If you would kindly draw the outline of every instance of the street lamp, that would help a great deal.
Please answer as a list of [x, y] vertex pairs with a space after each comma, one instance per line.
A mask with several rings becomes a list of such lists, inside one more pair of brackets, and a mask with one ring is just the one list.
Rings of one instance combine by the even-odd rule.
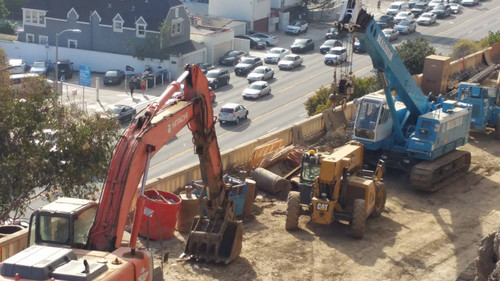
[[[59, 93], [58, 80], [58, 44], [59, 36], [64, 33], [66, 32], [70, 32], [79, 33], [82, 31], [79, 29], [67, 29], [55, 34], [56, 35], [56, 52], [55, 71], [55, 79], [54, 79], [56, 87], [56, 92]], [[62, 102], [62, 91], [61, 93], [61, 104]]]

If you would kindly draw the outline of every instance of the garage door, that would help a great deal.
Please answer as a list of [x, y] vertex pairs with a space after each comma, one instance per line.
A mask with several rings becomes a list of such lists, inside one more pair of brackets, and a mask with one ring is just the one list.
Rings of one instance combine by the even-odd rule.
[[[203, 49], [189, 54], [186, 54], [186, 55], [182, 57], [186, 59], [183, 60], [183, 62], [191, 64], [194, 64], [201, 63], [205, 62], [205, 50]], [[183, 65], [185, 65], [184, 63]]]
[[263, 32], [268, 32], [269, 19], [267, 16], [266, 18], [260, 19], [253, 22], [253, 29], [254, 31]]
[[219, 58], [226, 53], [226, 52], [231, 50], [232, 48], [232, 43], [231, 41], [227, 41], [214, 46], [213, 53], [212, 61], [211, 63], [215, 65], [219, 64], [218, 63]]

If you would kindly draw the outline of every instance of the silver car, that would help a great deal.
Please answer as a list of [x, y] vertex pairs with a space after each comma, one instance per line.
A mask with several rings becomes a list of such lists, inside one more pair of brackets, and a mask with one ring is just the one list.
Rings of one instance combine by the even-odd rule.
[[426, 12], [428, 13], [424, 13], [418, 17], [417, 22], [419, 25], [430, 25], [436, 22], [436, 18], [437, 18], [436, 14], [435, 14], [431, 12]]
[[303, 59], [302, 57], [298, 55], [291, 54], [286, 56], [278, 63], [279, 70], [291, 70], [303, 64]]
[[273, 78], [274, 76], [274, 71], [272, 68], [264, 66], [260, 66], [256, 68], [252, 71], [252, 72], [248, 74], [247, 79], [249, 83], [256, 82], [254, 81], [268, 80]]
[[257, 81], [252, 83], [249, 87], [244, 90], [242, 94], [243, 99], [251, 98], [255, 99], [259, 99], [262, 95], [263, 96], [271, 94], [271, 86], [265, 81]]
[[228, 103], [224, 105], [223, 105], [219, 112], [218, 117], [220, 124], [227, 122], [233, 122], [237, 124], [239, 124], [241, 119], [247, 119], [248, 115], [249, 112], [247, 108], [240, 104], [234, 103]]
[[270, 34], [260, 33], [255, 33], [251, 34], [252, 37], [256, 37], [260, 39], [265, 42], [266, 42], [267, 46], [273, 46], [277, 44], [278, 42], [278, 40], [276, 36], [268, 35]]
[[268, 52], [264, 58], [265, 63], [277, 63], [284, 57], [290, 53], [290, 52], [288, 49], [279, 47], [275, 47], [268, 51]]

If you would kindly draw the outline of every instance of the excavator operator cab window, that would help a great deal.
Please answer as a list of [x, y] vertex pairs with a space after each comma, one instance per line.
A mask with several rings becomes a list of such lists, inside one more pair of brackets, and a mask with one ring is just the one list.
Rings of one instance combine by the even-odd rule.
[[302, 179], [307, 182], [313, 182], [318, 175], [319, 177], [320, 171], [320, 165], [316, 164], [309, 163], [307, 162], [303, 162], [302, 165]]
[[379, 120], [380, 103], [373, 101], [366, 100], [366, 101], [361, 103], [358, 114], [358, 118], [356, 118], [357, 128], [373, 131], [375, 128], [378, 118]]
[[85, 210], [78, 215], [74, 221], [73, 244], [77, 247], [83, 247], [86, 245], [90, 229], [91, 228], [95, 218], [97, 209], [96, 207], [92, 207], [94, 208], [89, 208]]
[[52, 214], [40, 214], [38, 222], [38, 231], [39, 241], [43, 243], [63, 244], [68, 245], [70, 236], [70, 228], [69, 217], [65, 217], [55, 216]]

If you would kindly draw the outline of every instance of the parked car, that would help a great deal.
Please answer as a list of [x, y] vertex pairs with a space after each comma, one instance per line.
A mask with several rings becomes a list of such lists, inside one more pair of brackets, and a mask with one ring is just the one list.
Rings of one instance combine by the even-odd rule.
[[445, 18], [449, 17], [452, 13], [451, 9], [449, 4], [442, 4], [435, 6], [433, 10], [431, 12], [435, 14], [436, 14], [437, 18]]
[[136, 114], [136, 109], [130, 106], [126, 105], [115, 105], [110, 108], [110, 110], [112, 117], [110, 118], [118, 120], [121, 123], [132, 120]]
[[295, 39], [295, 40], [291, 46], [291, 52], [294, 53], [301, 53], [305, 52], [309, 50], [313, 50], [315, 45], [313, 40], [311, 39]]
[[357, 53], [362, 53], [366, 52], [366, 51], [362, 43], [360, 42], [358, 38], [355, 38], [355, 41], [353, 45], [353, 51]]
[[479, 0], [462, 0], [461, 3], [461, 5], [466, 6], [474, 6], [478, 4], [479, 2]]
[[396, 40], [399, 36], [399, 32], [393, 29], [386, 29], [382, 30], [383, 33], [390, 42]]
[[458, 14], [462, 12], [463, 7], [458, 3], [450, 3], [450, 8], [453, 14]]
[[268, 51], [268, 52], [264, 58], [265, 63], [277, 63], [285, 56], [291, 52], [288, 49], [279, 47], [275, 47]]
[[388, 28], [393, 28], [394, 26], [394, 17], [390, 15], [383, 15], [378, 19], [377, 18], [376, 22], [382, 30]]
[[394, 2], [390, 4], [386, 11], [386, 14], [394, 16], [395, 15], [399, 13], [400, 12], [405, 11], [410, 8], [409, 7], [407, 2], [397, 1], [399, 2]]
[[416, 31], [417, 25], [416, 21], [413, 19], [409, 20], [402, 20], [402, 21], [398, 23], [394, 29], [401, 34], [407, 34], [412, 33]]
[[436, 18], [437, 18], [436, 14], [435, 14], [431, 12], [426, 12], [419, 16], [419, 17], [417, 20], [417, 24], [422, 25], [430, 25], [436, 22]]
[[306, 33], [308, 29], [308, 23], [304, 21], [300, 20], [297, 20], [293, 22], [286, 27], [286, 34], [295, 35], [297, 35], [301, 33]]
[[248, 54], [246, 52], [237, 50], [232, 50], [234, 51], [229, 51], [224, 54], [219, 60], [219, 64], [224, 65], [232, 66], [236, 65], [239, 61], [241, 57], [245, 56]]
[[260, 39], [265, 42], [267, 46], [273, 46], [277, 44], [278, 44], [278, 38], [275, 36], [274, 36], [267, 34], [258, 32], [256, 33], [252, 33], [251, 35], [252, 37], [256, 37]]
[[24, 60], [22, 59], [9, 59], [8, 64], [8, 69], [11, 74], [18, 74], [25, 73], [27, 70], [28, 66]]
[[209, 86], [215, 90], [220, 86], [226, 85], [229, 84], [230, 79], [230, 75], [228, 71], [225, 69], [218, 68], [218, 69], [209, 70], [206, 75], [209, 85]]
[[234, 37], [236, 38], [249, 40], [250, 42], [250, 48], [253, 49], [265, 49], [267, 45], [266, 46], [266, 42], [265, 42], [260, 39], [259, 38], [247, 35], [239, 35]]
[[209, 63], [200, 63], [196, 64], [198, 65], [204, 74], [205, 74], [210, 70], [215, 69], [215, 66]]
[[321, 54], [325, 54], [329, 52], [331, 48], [336, 47], [338, 47], [343, 45], [341, 41], [332, 39], [330, 40], [326, 40], [320, 47], [320, 52]]
[[431, 10], [431, 8], [427, 5], [429, 4], [422, 2], [418, 2], [420, 3], [415, 4], [413, 8], [411, 10], [412, 14], [416, 17], [420, 16], [422, 14]]
[[344, 47], [334, 47], [325, 55], [324, 59], [324, 63], [327, 65], [337, 65], [347, 60], [347, 49]]
[[247, 75], [247, 79], [249, 83], [256, 82], [254, 81], [268, 80], [273, 78], [274, 76], [274, 71], [272, 68], [265, 66], [260, 66], [256, 68], [252, 71], [252, 72]]
[[301, 56], [292, 54], [290, 54], [286, 56], [278, 63], [279, 70], [291, 70], [295, 68], [296, 67], [301, 66], [303, 62], [303, 58]]
[[340, 39], [344, 37], [344, 32], [340, 31], [339, 30], [338, 28], [334, 27], [328, 29], [325, 35], [325, 40], [332, 39]]
[[238, 76], [246, 75], [258, 66], [262, 66], [263, 62], [261, 58], [257, 57], [242, 57], [240, 61], [235, 67], [235, 74]]
[[63, 75], [65, 79], [71, 79], [73, 76], [73, 63], [68, 60], [57, 61], [58, 72], [57, 75], [58, 80], [62, 78]]
[[248, 117], [249, 110], [247, 108], [240, 104], [234, 103], [228, 103], [224, 105], [223, 105], [220, 110], [218, 115], [218, 119], [221, 125], [226, 122], [234, 122], [239, 125], [241, 119], [247, 119]]
[[103, 80], [104, 84], [105, 85], [109, 85], [114, 84], [119, 85], [125, 79], [125, 75], [124, 71], [116, 69], [112, 69], [105, 72]]
[[397, 14], [394, 18], [394, 23], [397, 24], [401, 21], [404, 20], [410, 20], [414, 19], [414, 15], [410, 12], [405, 11]]
[[47, 76], [48, 72], [51, 70], [51, 66], [49, 62], [47, 61], [41, 60], [37, 60], [39, 61], [34, 61], [34, 62], [30, 69], [30, 73], [38, 74], [40, 75]]
[[435, 6], [436, 6], [444, 3], [444, 0], [431, 0], [428, 5], [432, 10]]
[[271, 86], [265, 81], [257, 81], [252, 83], [244, 90], [242, 94], [243, 99], [251, 98], [258, 99], [262, 96], [263, 96], [271, 94]]

